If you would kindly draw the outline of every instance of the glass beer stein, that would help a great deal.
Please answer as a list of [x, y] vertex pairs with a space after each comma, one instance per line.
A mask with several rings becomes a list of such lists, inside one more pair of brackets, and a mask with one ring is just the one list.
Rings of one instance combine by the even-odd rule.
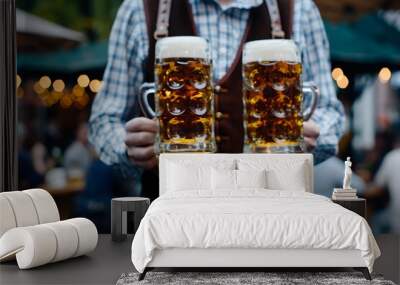
[[[243, 91], [244, 113], [244, 128], [245, 132], [244, 145], [244, 152], [266, 153], [283, 152], [288, 153], [303, 152], [303, 122], [309, 119], [314, 111], [319, 97], [319, 90], [310, 82], [301, 83], [302, 66], [299, 53], [295, 44], [292, 40], [260, 40], [246, 43], [243, 52]], [[303, 110], [303, 94], [311, 97], [305, 97], [309, 103], [309, 107]]]
[[[156, 137], [156, 152], [215, 152], [216, 146], [214, 132], [214, 124], [213, 109], [214, 101], [212, 83], [212, 70], [209, 46], [206, 40], [200, 37], [180, 36], [182, 37], [169, 37], [158, 40], [156, 44], [155, 67], [155, 85], [150, 83], [144, 84], [140, 93], [139, 103], [142, 110], [149, 117], [156, 117], [158, 125], [158, 131]], [[155, 110], [151, 109], [150, 98], [154, 93]]]

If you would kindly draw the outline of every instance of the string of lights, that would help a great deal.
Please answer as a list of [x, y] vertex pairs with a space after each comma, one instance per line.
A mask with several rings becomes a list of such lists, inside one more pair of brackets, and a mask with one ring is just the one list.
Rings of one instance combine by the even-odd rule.
[[[350, 83], [349, 79], [345, 74], [343, 70], [339, 67], [335, 67], [332, 71], [331, 76], [332, 74], [332, 77], [335, 81], [339, 89], [346, 89]], [[392, 74], [391, 70], [387, 67], [382, 67], [378, 74], [378, 78], [380, 82], [384, 84], [389, 82], [391, 78]]]
[[[42, 103], [47, 107], [53, 106], [58, 103], [64, 109], [74, 106], [82, 110], [89, 103], [90, 99], [88, 91], [94, 95], [100, 91], [102, 86], [102, 81], [97, 79], [90, 80], [89, 76], [85, 74], [78, 75], [75, 85], [67, 87], [65, 82], [61, 79], [56, 79], [53, 81], [49, 76], [45, 75], [33, 84], [33, 90], [36, 95], [38, 95]], [[17, 97], [24, 97], [24, 91], [22, 85], [22, 78], [18, 74], [16, 79], [17, 89]]]

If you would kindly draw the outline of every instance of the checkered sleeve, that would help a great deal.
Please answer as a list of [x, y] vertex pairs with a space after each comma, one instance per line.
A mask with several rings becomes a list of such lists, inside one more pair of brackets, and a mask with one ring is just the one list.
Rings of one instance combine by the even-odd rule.
[[320, 88], [320, 98], [316, 110], [311, 119], [319, 125], [320, 129], [320, 135], [317, 141], [317, 145], [314, 151], [315, 163], [319, 163], [336, 154], [339, 140], [344, 131], [344, 111], [341, 102], [337, 99], [336, 92], [331, 75], [331, 69], [329, 51], [329, 44], [319, 11], [313, 1], [304, 1], [301, 22], [302, 36], [304, 40], [304, 45], [302, 51], [302, 56], [304, 71], [304, 80], [312, 81]]
[[103, 85], [101, 90], [96, 97], [93, 104], [90, 121], [90, 131], [89, 135], [91, 143], [93, 144], [102, 161], [110, 165], [115, 166], [125, 174], [138, 179], [141, 174], [141, 169], [135, 167], [129, 160], [126, 154], [126, 148], [124, 142], [125, 134], [124, 123], [139, 113], [138, 112], [136, 97], [140, 85], [143, 81], [143, 76], [142, 64], [144, 56], [145, 44], [147, 41], [146, 35], [144, 23], [145, 23], [143, 10], [142, 1], [132, 0], [126, 0], [121, 6], [116, 17], [109, 40], [108, 61], [103, 78]]

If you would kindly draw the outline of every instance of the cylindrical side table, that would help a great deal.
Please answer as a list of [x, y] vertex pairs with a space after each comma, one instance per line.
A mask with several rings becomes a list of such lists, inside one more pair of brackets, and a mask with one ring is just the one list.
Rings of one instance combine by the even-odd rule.
[[111, 201], [111, 233], [113, 241], [124, 241], [127, 237], [127, 223], [128, 221], [127, 216], [128, 212], [133, 213], [134, 229], [134, 233], [135, 233], [150, 204], [150, 199], [142, 197], [123, 197], [119, 198], [113, 198]]

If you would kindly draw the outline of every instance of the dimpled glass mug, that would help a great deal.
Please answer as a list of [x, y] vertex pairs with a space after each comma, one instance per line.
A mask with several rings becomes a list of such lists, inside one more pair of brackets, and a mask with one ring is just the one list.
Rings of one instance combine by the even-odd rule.
[[[243, 52], [243, 93], [245, 138], [244, 139], [244, 152], [264, 152], [268, 153], [281, 152], [290, 153], [303, 152], [303, 122], [309, 119], [315, 110], [319, 96], [318, 88], [310, 82], [301, 83], [302, 67], [297, 47], [292, 40], [259, 40], [246, 43]], [[309, 107], [303, 111], [303, 96], [307, 93], [311, 94]]]
[[[181, 36], [179, 37], [168, 37], [158, 40], [156, 44], [155, 65], [155, 84], [148, 83], [143, 85], [139, 99], [141, 110], [149, 117], [156, 117], [158, 125], [158, 130], [155, 144], [157, 153], [170, 152], [216, 152], [214, 129], [214, 99], [212, 83], [212, 70], [211, 59], [208, 42], [201, 37]], [[154, 93], [155, 111], [150, 107], [149, 98]]]

